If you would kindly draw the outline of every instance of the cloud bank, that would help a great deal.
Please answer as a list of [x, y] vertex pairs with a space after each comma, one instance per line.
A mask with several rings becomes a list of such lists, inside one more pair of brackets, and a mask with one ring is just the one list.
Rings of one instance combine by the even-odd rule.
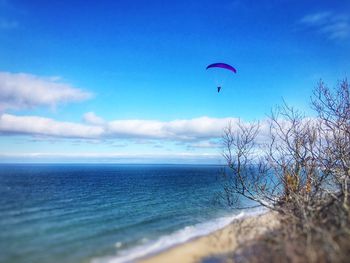
[[229, 122], [236, 122], [239, 120], [232, 118], [220, 118], [198, 117], [200, 118], [176, 120], [164, 122], [153, 120], [118, 120], [109, 122], [105, 127], [108, 135], [123, 137], [143, 138], [154, 139], [184, 140], [186, 141], [204, 139], [221, 136], [224, 127], [226, 127]]
[[104, 132], [103, 128], [76, 123], [68, 122], [62, 122], [58, 121], [48, 118], [33, 116], [19, 116], [8, 114], [2, 114], [0, 117], [0, 132], [9, 135], [14, 134], [31, 135], [35, 136], [35, 135], [52, 137], [71, 138], [97, 138], [101, 136]]
[[195, 163], [197, 164], [201, 163], [205, 164], [209, 163], [214, 164], [223, 164], [220, 154], [206, 153], [191, 153], [187, 152], [171, 153], [167, 152], [161, 153], [146, 154], [144, 153], [140, 154], [122, 153], [88, 153], [84, 152], [72, 153], [54, 153], [36, 152], [34, 153], [20, 153], [10, 154], [0, 153], [0, 163], [12, 162], [31, 163], [39, 162], [40, 163], [45, 163], [60, 162], [69, 163], [86, 162], [91, 163], [95, 162], [100, 163], [134, 163], [138, 164], [147, 163], [168, 163], [166, 164], [174, 163], [191, 164]]
[[216, 118], [202, 117], [198, 118], [168, 121], [146, 120], [116, 120], [107, 122], [93, 113], [89, 112], [83, 116], [86, 123], [63, 122], [48, 118], [33, 116], [18, 116], [5, 113], [0, 115], [0, 133], [8, 135], [16, 135], [20, 134], [25, 135], [64, 138], [99, 139], [150, 139], [180, 141], [196, 141], [220, 137], [224, 129], [230, 122], [234, 124], [238, 122], [238, 119], [232, 118]]
[[39, 106], [45, 106], [54, 107], [58, 104], [62, 103], [86, 100], [92, 96], [92, 94], [77, 88], [75, 88], [68, 84], [60, 82], [58, 78], [45, 78], [29, 74], [21, 73], [16, 73], [0, 72], [0, 112], [9, 109], [22, 109], [31, 108]]

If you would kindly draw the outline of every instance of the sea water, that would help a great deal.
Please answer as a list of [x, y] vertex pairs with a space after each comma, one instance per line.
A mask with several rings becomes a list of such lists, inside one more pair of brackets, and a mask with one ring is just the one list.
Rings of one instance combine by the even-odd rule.
[[216, 200], [219, 193], [223, 190], [219, 179], [223, 171], [221, 166], [189, 165], [91, 165], [81, 164], [71, 165], [43, 164], [8, 164], [0, 166], [0, 262], [34, 263], [49, 262], [132, 262], [137, 258], [155, 253], [198, 236], [204, 235], [224, 226], [234, 219], [244, 215], [238, 211], [232, 211]]

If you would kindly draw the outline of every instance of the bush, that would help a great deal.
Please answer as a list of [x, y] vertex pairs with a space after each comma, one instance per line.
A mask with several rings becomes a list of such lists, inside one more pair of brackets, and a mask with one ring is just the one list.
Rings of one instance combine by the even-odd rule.
[[230, 123], [225, 130], [223, 138], [224, 148], [224, 156], [228, 162], [229, 171], [225, 176], [224, 195], [230, 205], [237, 205], [238, 197], [246, 198], [270, 209], [277, 211], [281, 222], [278, 231], [263, 238], [264, 246], [275, 252], [278, 257], [272, 257], [277, 262], [281, 262], [281, 257], [287, 262], [346, 262], [350, 254], [350, 200], [349, 196], [350, 180], [350, 94], [348, 81], [344, 80], [338, 84], [334, 90], [329, 88], [321, 81], [314, 90], [311, 101], [312, 107], [316, 113], [316, 117], [308, 118], [285, 103], [274, 111], [268, 121], [264, 123], [238, 123], [234, 126]]

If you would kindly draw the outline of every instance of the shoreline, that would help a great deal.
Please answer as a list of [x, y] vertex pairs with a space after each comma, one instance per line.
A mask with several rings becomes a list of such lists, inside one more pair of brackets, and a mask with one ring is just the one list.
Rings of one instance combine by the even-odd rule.
[[171, 247], [160, 252], [136, 259], [136, 262], [143, 263], [160, 263], [164, 262], [175, 263], [179, 262], [190, 263], [200, 262], [204, 259], [227, 254], [236, 250], [241, 245], [255, 239], [256, 238], [277, 225], [276, 214], [270, 210], [263, 213], [248, 214], [237, 218], [232, 221], [227, 225], [206, 235], [196, 237], [185, 242]]

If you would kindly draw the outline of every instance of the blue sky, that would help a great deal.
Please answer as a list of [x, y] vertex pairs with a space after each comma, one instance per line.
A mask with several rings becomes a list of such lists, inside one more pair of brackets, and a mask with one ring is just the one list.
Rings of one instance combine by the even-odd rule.
[[[220, 137], [223, 129], [229, 120], [264, 121], [272, 108], [283, 100], [311, 115], [309, 99], [313, 88], [321, 78], [330, 86], [336, 85], [337, 81], [349, 76], [350, 64], [350, 1], [298, 1], [294, 0], [272, 1], [136, 1], [22, 1], [0, 0], [0, 155], [3, 162], [185, 162], [220, 162]], [[215, 62], [226, 62], [237, 68], [237, 74], [213, 70], [205, 70], [206, 65]], [[222, 85], [222, 90], [218, 95], [216, 85]]]

